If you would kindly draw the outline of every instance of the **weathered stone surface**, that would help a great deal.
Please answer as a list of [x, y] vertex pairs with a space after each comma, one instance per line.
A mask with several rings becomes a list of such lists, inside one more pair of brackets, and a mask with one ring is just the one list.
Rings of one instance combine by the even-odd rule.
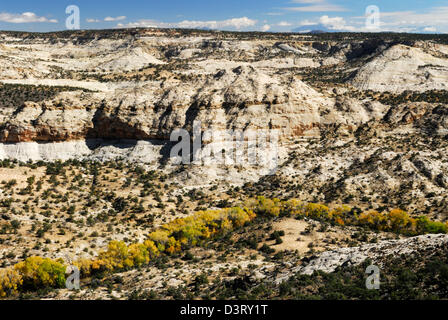
[[373, 244], [367, 244], [359, 247], [341, 248], [336, 250], [323, 252], [316, 257], [311, 259], [309, 263], [304, 266], [300, 266], [292, 269], [286, 274], [281, 274], [276, 277], [275, 282], [280, 283], [287, 279], [293, 274], [298, 273], [310, 275], [317, 271], [322, 271], [328, 273], [334, 272], [338, 267], [345, 266], [359, 265], [368, 258], [375, 264], [381, 267], [381, 261], [387, 256], [391, 255], [396, 257], [403, 254], [408, 254], [422, 250], [426, 250], [431, 248], [435, 248], [448, 243], [448, 235], [443, 235], [426, 235], [399, 240], [394, 240], [384, 241]]

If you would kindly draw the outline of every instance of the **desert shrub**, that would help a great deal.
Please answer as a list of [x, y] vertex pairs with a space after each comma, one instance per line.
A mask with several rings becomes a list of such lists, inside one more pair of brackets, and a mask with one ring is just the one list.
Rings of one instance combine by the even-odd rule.
[[276, 251], [270, 247], [266, 244], [262, 244], [264, 245], [258, 250], [266, 254], [270, 254]]
[[[193, 246], [197, 246], [210, 239], [226, 235], [233, 231], [246, 225], [255, 219], [258, 215], [270, 218], [275, 218], [281, 215], [313, 219], [320, 221], [334, 223], [340, 225], [353, 225], [360, 226], [374, 230], [394, 232], [409, 235], [432, 233], [448, 233], [448, 224], [432, 221], [424, 216], [414, 219], [404, 210], [394, 209], [387, 213], [373, 211], [356, 214], [349, 206], [343, 206], [330, 210], [326, 205], [311, 203], [304, 203], [295, 199], [284, 201], [277, 199], [270, 200], [263, 197], [258, 197], [247, 202], [246, 208], [237, 207], [214, 210], [200, 211], [189, 217], [174, 220], [164, 225], [149, 234], [145, 242], [127, 245], [122, 241], [111, 241], [106, 250], [100, 252], [97, 259], [83, 259], [73, 262], [80, 270], [83, 277], [105, 272], [112, 272], [146, 265], [164, 252], [164, 259], [169, 255], [176, 254]], [[66, 268], [60, 260], [54, 260], [37, 257], [31, 257], [9, 269], [0, 270], [0, 297], [15, 294], [24, 288], [38, 289], [44, 287], [60, 288], [65, 284], [65, 272]], [[276, 251], [265, 244], [258, 250], [266, 254], [270, 254]], [[274, 232], [271, 237], [281, 244], [281, 237], [285, 233]], [[256, 238], [249, 246], [257, 249]]]
[[113, 204], [112, 204], [114, 209], [118, 212], [123, 212], [128, 205], [128, 203], [123, 197], [119, 197], [114, 200]]
[[274, 243], [279, 244], [283, 243], [283, 240], [280, 238], [285, 235], [285, 232], [283, 231], [274, 231], [270, 236], [269, 240], [275, 240], [276, 242]]

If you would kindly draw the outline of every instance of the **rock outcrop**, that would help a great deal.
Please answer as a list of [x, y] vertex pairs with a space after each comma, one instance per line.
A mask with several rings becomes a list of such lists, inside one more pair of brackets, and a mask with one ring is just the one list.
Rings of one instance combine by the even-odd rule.
[[448, 235], [425, 235], [399, 240], [394, 240], [384, 241], [373, 244], [367, 244], [359, 247], [343, 248], [331, 251], [324, 252], [314, 258], [310, 258], [309, 262], [303, 266], [291, 269], [287, 274], [281, 274], [276, 277], [275, 282], [280, 283], [287, 279], [292, 275], [296, 273], [311, 275], [316, 271], [320, 271], [328, 273], [332, 273], [338, 268], [344, 266], [350, 266], [359, 265], [367, 259], [369, 259], [381, 269], [382, 261], [390, 256], [395, 257], [433, 248], [439, 248], [448, 244]]
[[424, 51], [420, 48], [411, 47], [399, 44], [388, 49], [378, 55], [358, 70], [357, 74], [351, 82], [354, 86], [362, 90], [385, 91], [396, 93], [400, 93], [407, 90], [422, 92], [435, 89], [446, 90], [448, 85], [448, 60], [436, 57]]

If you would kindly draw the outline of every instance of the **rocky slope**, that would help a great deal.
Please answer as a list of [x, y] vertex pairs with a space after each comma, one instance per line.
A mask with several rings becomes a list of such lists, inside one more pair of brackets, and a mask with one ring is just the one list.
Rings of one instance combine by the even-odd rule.
[[436, 56], [446, 51], [446, 46], [441, 47], [437, 46], [431, 52], [426, 52], [421, 48], [411, 47], [399, 44], [387, 49], [360, 68], [356, 76], [352, 81], [352, 84], [359, 89], [366, 90], [400, 92], [407, 90], [424, 92], [428, 90], [437, 89], [447, 90], [448, 64], [446, 59]]
[[[381, 34], [321, 34], [315, 35], [236, 33], [178, 30], [132, 29], [39, 34], [0, 32], [0, 161], [0, 168], [0, 251], [3, 267], [11, 266], [31, 255], [66, 259], [97, 256], [111, 240], [121, 240], [128, 244], [144, 240], [149, 231], [171, 220], [202, 210], [231, 207], [263, 194], [266, 198], [296, 199], [328, 205], [332, 210], [346, 203], [354, 209], [346, 214], [402, 208], [414, 216], [424, 215], [446, 223], [448, 199], [448, 92], [445, 87], [448, 76], [448, 36]], [[325, 297], [381, 298], [435, 296], [445, 298], [447, 235], [425, 235], [409, 239], [402, 235], [370, 231], [361, 226], [331, 225], [328, 221], [300, 220], [280, 215], [271, 221], [263, 220], [177, 255], [164, 255], [139, 269], [126, 270], [96, 279], [83, 279], [81, 292], [62, 290], [42, 294], [50, 298], [179, 298], [239, 298], [243, 299]], [[192, 133], [196, 122], [201, 124], [204, 154], [210, 145], [227, 160], [231, 157], [241, 160], [248, 145], [227, 148], [223, 137], [205, 137], [207, 129], [220, 130], [279, 132], [278, 149], [259, 152], [258, 163], [209, 162], [178, 165], [169, 156], [174, 143], [169, 137], [178, 128]], [[364, 291], [365, 263], [372, 262], [383, 268], [392, 289], [377, 294]], [[421, 293], [395, 286], [395, 279], [408, 279], [410, 271], [403, 275], [389, 258], [396, 257], [398, 265], [415, 266], [424, 280], [414, 279], [410, 283], [423, 287]], [[437, 284], [433, 280], [428, 268], [437, 274]], [[431, 263], [434, 257], [442, 259], [438, 266]], [[54, 161], [71, 159], [92, 161]]]
[[403, 255], [409, 255], [416, 252], [427, 250], [435, 250], [446, 247], [448, 240], [448, 235], [427, 235], [400, 240], [390, 240], [372, 244], [368, 244], [357, 247], [337, 249], [333, 251], [327, 251], [314, 258], [309, 258], [310, 261], [303, 266], [291, 269], [289, 275], [277, 275], [276, 282], [280, 283], [286, 280], [291, 274], [298, 273], [307, 275], [311, 275], [315, 272], [320, 271], [327, 273], [331, 273], [342, 266], [347, 267], [359, 265], [368, 259], [373, 264], [381, 268], [384, 262], [385, 257], [391, 256], [396, 257]]
[[295, 35], [249, 34], [171, 30], [137, 30], [93, 31], [41, 34], [3, 33], [0, 50], [2, 93], [0, 120], [0, 156], [24, 161], [81, 158], [104, 160], [120, 157], [176, 172], [176, 178], [187, 184], [206, 184], [217, 179], [241, 185], [248, 181], [255, 182], [264, 175], [255, 168], [223, 165], [190, 166], [180, 171], [169, 165], [170, 135], [177, 127], [192, 131], [194, 121], [200, 121], [203, 129], [219, 130], [276, 129], [280, 132], [279, 161], [280, 167], [274, 178], [288, 184], [300, 181], [301, 189], [282, 190], [328, 202], [354, 201], [367, 207], [384, 205], [385, 200], [412, 210], [423, 210], [430, 207], [443, 218], [446, 201], [446, 136], [448, 128], [445, 89], [448, 72], [446, 39], [400, 35]]

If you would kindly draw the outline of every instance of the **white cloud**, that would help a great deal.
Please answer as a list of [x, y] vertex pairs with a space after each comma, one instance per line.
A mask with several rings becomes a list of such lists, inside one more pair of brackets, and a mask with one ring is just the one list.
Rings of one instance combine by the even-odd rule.
[[[445, 18], [448, 16], [448, 6], [436, 7], [429, 8], [425, 11], [416, 12], [411, 10], [390, 12], [380, 11], [380, 29], [368, 29], [366, 26], [366, 16], [338, 17], [332, 17], [325, 15], [319, 18], [303, 20], [298, 25], [304, 27], [308, 26], [319, 27], [319, 25], [331, 31], [366, 32], [431, 32], [448, 33], [448, 19]], [[313, 4], [320, 5], [326, 1], [322, 0], [294, 0], [293, 3]]]
[[262, 26], [262, 31], [265, 32], [269, 31], [271, 28], [271, 26], [267, 24], [266, 24]]
[[342, 17], [330, 17], [327, 15], [325, 15], [320, 17], [317, 21], [304, 20], [300, 22], [300, 26], [305, 26], [303, 27], [312, 26], [316, 26], [320, 25], [324, 27], [329, 30], [336, 31], [358, 31], [356, 30], [358, 29], [353, 26], [347, 24], [346, 20]]
[[286, 21], [282, 21], [278, 23], [277, 26], [282, 27], [287, 27], [292, 25], [292, 24]]
[[348, 27], [344, 18], [340, 17], [334, 17], [332, 18], [326, 15], [325, 15], [321, 17], [320, 16], [319, 22], [323, 25], [327, 27], [331, 30], [344, 30]]
[[231, 28], [239, 30], [257, 25], [257, 20], [253, 20], [246, 17], [236, 18], [218, 21], [213, 20], [211, 21], [196, 21], [186, 20], [179, 22], [171, 23], [155, 21], [156, 20], [141, 20], [136, 22], [125, 24], [118, 24], [117, 27], [143, 27], [166, 28], [181, 28], [194, 29], [198, 28], [217, 29], [224, 29]]
[[311, 21], [307, 19], [302, 21], [298, 24], [301, 26], [309, 26], [316, 25], [319, 23]]
[[1, 13], [0, 14], [0, 21], [4, 22], [13, 23], [56, 23], [59, 21], [55, 19], [49, 19], [45, 17], [41, 17], [32, 12], [25, 12], [21, 14]]
[[[446, 18], [448, 15], [448, 6], [443, 7], [435, 7], [429, 8], [425, 11], [416, 12], [408, 10], [408, 11], [380, 12], [381, 31], [406, 32], [439, 32], [448, 31], [448, 21]], [[351, 19], [357, 20], [360, 25], [364, 25], [365, 16], [358, 16]], [[433, 31], [434, 26], [437, 26], [437, 30]], [[425, 28], [432, 28], [426, 31]]]
[[109, 22], [117, 21], [121, 21], [126, 19], [126, 16], [110, 17], [111, 16], [107, 17], [104, 20], [104, 21]]
[[[448, 30], [448, 21], [446, 18], [448, 15], [448, 7], [435, 7], [428, 10], [427, 12], [419, 13], [413, 11], [393, 12], [385, 12], [381, 13], [381, 25], [386, 29], [396, 31], [405, 31], [410, 29], [410, 28], [423, 30], [429, 26], [437, 25], [438, 29]], [[428, 31], [431, 32], [436, 32], [434, 31]]]
[[423, 30], [423, 31], [428, 32], [436, 32], [437, 30], [437, 28], [433, 27], [425, 27]]
[[87, 21], [85, 22], [92, 23], [98, 23], [103, 21], [108, 22], [121, 21], [126, 19], [128, 17], [124, 16], [112, 17], [109, 16], [103, 19], [104, 20], [90, 18], [85, 20]]

